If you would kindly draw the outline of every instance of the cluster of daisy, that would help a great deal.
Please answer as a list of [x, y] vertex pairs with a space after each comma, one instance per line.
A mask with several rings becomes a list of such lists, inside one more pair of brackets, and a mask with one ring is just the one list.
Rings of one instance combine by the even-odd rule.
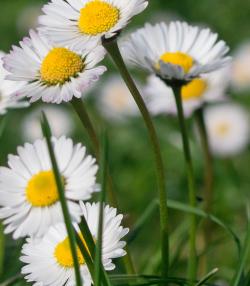
[[[23, 107], [29, 105], [24, 99], [29, 98], [31, 103], [40, 100], [44, 102], [60, 104], [85, 95], [89, 89], [93, 87], [106, 70], [105, 66], [100, 65], [106, 54], [102, 42], [116, 38], [133, 17], [143, 11], [149, 5], [147, 0], [52, 0], [42, 8], [44, 13], [39, 19], [39, 28], [34, 30], [6, 55], [1, 55], [2, 64], [0, 81], [1, 113], [10, 107]], [[26, 265], [22, 270], [28, 282], [44, 285], [75, 285], [74, 279], [73, 260], [66, 230], [64, 225], [57, 187], [45, 139], [39, 139], [34, 142], [17, 148], [17, 155], [8, 155], [8, 167], [0, 167], [0, 219], [3, 219], [6, 233], [13, 233], [13, 238], [28, 237], [22, 251], [21, 259]], [[191, 116], [194, 111], [202, 107], [208, 102], [225, 101], [224, 95], [227, 88], [227, 65], [231, 59], [226, 56], [229, 49], [224, 41], [218, 40], [218, 35], [207, 29], [192, 26], [182, 22], [173, 22], [168, 25], [162, 22], [153, 26], [149, 24], [130, 35], [125, 41], [121, 41], [122, 51], [127, 61], [144, 69], [150, 74], [146, 87], [141, 89], [149, 109], [152, 115], [162, 113], [177, 114], [172, 87], [181, 86], [181, 95], [186, 117]], [[99, 188], [95, 181], [98, 169], [95, 159], [86, 153], [86, 148], [80, 144], [74, 145], [72, 140], [62, 136], [52, 139], [54, 151], [58, 164], [71, 217], [77, 230], [77, 225], [84, 215], [95, 241], [97, 237], [99, 204], [86, 203]], [[211, 146], [215, 153], [231, 153], [243, 148], [248, 140], [248, 120], [241, 107], [228, 105], [208, 108], [205, 115]], [[122, 215], [117, 215], [117, 209], [104, 205], [104, 224], [102, 260], [105, 270], [115, 269], [111, 259], [126, 255], [124, 250], [125, 242], [120, 240], [127, 234], [128, 229], [121, 226]], [[137, 114], [137, 109], [126, 87], [115, 77], [108, 78], [109, 86], [103, 88], [102, 100], [105, 106], [106, 114], [113, 118]], [[89, 285], [93, 282], [83, 257], [78, 253], [81, 274], [84, 282]], [[244, 131], [245, 137], [240, 136]]]

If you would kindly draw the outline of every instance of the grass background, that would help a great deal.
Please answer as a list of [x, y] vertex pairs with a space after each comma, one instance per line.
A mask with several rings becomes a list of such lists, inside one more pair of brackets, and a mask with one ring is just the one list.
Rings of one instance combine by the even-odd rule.
[[[110, 149], [110, 160], [111, 170], [120, 204], [121, 212], [125, 214], [125, 224], [131, 227], [156, 196], [156, 185], [154, 173], [154, 164], [145, 128], [140, 118], [135, 118], [122, 123], [108, 121], [100, 115], [97, 109], [96, 99], [101, 88], [101, 84], [86, 100], [92, 118], [99, 132], [103, 127], [107, 127]], [[160, 20], [177, 19], [182, 19], [189, 22], [207, 25], [219, 33], [234, 51], [240, 43], [250, 40], [249, 18], [250, 12], [250, 2], [246, 0], [229, 0], [225, 1], [211, 0], [168, 0], [150, 0], [149, 8], [133, 20], [128, 29], [132, 29], [141, 25], [147, 21], [155, 22]], [[250, 198], [250, 179], [249, 175], [250, 147], [246, 151], [236, 157], [224, 159], [215, 159], [215, 186], [214, 213], [234, 228], [240, 237], [244, 237], [246, 230], [246, 198]], [[159, 117], [155, 121], [159, 135], [166, 167], [167, 183], [170, 199], [187, 201], [187, 190], [182, 151], [169, 142], [170, 135], [177, 131], [178, 124], [174, 118]], [[0, 35], [0, 49], [7, 52], [12, 44], [16, 44], [27, 32], [28, 26], [36, 16], [35, 9], [29, 8], [28, 12], [24, 12], [27, 7], [38, 7], [46, 2], [37, 0], [1, 0]], [[158, 230], [159, 228], [157, 212], [151, 219], [131, 246], [134, 259], [138, 270], [150, 273], [157, 268], [157, 255], [159, 244]], [[232, 242], [228, 236], [215, 225], [212, 230], [214, 242], [209, 251], [209, 265], [220, 269], [218, 277], [227, 281], [232, 277], [235, 268], [237, 255]], [[35, 103], [29, 109], [10, 111], [6, 117], [6, 127], [0, 145], [0, 163], [5, 166], [8, 153], [15, 153], [16, 145], [21, 145], [26, 141], [22, 127], [23, 120], [36, 106], [46, 106], [40, 103]], [[19, 250], [23, 241], [12, 241], [9, 236], [6, 240], [4, 266], [0, 282], [18, 273], [21, 265], [18, 260]], [[196, 137], [193, 131], [193, 124], [192, 119], [188, 121], [194, 157], [196, 178], [199, 189], [199, 195], [202, 199], [203, 183], [202, 179], [203, 169], [202, 154]], [[178, 246], [185, 237], [185, 232], [174, 238], [171, 246], [172, 256], [178, 249], [182, 250], [177, 264], [173, 268], [170, 274], [183, 276], [186, 262], [185, 244], [183, 249]], [[65, 111], [74, 121], [74, 129], [71, 134], [76, 141], [81, 141], [91, 149], [88, 140], [72, 110], [70, 105], [64, 105]], [[175, 232], [180, 230], [185, 223], [186, 215], [175, 211], [170, 211], [171, 231]], [[229, 93], [233, 100], [239, 102], [250, 110], [250, 91], [241, 94]], [[114, 69], [107, 58], [106, 63], [110, 70]], [[140, 75], [143, 80], [145, 75]]]

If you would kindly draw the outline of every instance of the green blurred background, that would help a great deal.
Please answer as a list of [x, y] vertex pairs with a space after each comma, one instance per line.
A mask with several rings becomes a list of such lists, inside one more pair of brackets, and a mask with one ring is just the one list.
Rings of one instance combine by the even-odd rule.
[[[131, 227], [138, 218], [157, 195], [154, 171], [154, 164], [144, 125], [140, 118], [135, 118], [122, 123], [108, 121], [101, 117], [96, 107], [95, 100], [98, 95], [98, 88], [86, 100], [87, 106], [98, 130], [106, 127], [109, 139], [111, 172], [113, 177], [120, 205], [120, 211], [125, 214], [125, 223]], [[225, 40], [233, 50], [241, 43], [250, 39], [250, 0], [229, 0], [225, 1], [211, 0], [150, 0], [149, 8], [135, 19], [129, 26], [130, 30], [143, 24], [147, 21], [155, 22], [161, 20], [182, 19], [191, 23], [207, 25], [219, 33], [221, 38]], [[246, 231], [246, 198], [250, 198], [250, 178], [249, 174], [250, 148], [237, 157], [220, 160], [215, 158], [215, 194], [213, 212], [235, 229], [239, 236], [243, 239]], [[26, 34], [29, 26], [35, 23], [41, 6], [48, 1], [30, 0], [1, 0], [0, 35], [0, 49], [6, 52]], [[169, 135], [176, 131], [178, 127], [176, 120], [172, 118], [158, 117], [155, 121], [160, 138], [166, 167], [167, 182], [169, 198], [182, 201], [187, 201], [187, 188], [182, 151], [169, 142]], [[157, 212], [148, 222], [131, 246], [134, 260], [139, 271], [151, 272], [158, 267], [157, 261], [157, 255], [159, 244], [158, 232], [159, 228]], [[209, 251], [209, 268], [217, 267], [220, 269], [218, 277], [227, 281], [232, 277], [235, 268], [237, 255], [231, 238], [217, 227], [213, 225], [213, 243]], [[21, 145], [26, 141], [23, 128], [23, 119], [38, 106], [46, 106], [36, 102], [29, 109], [9, 111], [5, 119], [6, 127], [0, 145], [0, 156], [1, 164], [5, 166], [8, 153], [15, 153], [16, 145]], [[180, 249], [179, 261], [172, 269], [171, 274], [183, 276], [186, 262], [185, 249], [186, 233], [180, 230], [185, 225], [186, 215], [175, 211], [170, 211], [171, 232], [181, 231], [179, 235], [173, 236], [171, 247], [173, 256]], [[17, 249], [21, 246], [22, 242], [17, 242], [7, 239], [4, 263], [4, 270], [0, 279], [2, 281], [18, 273], [20, 266]], [[200, 147], [192, 131], [192, 119], [188, 121], [194, 157], [196, 177], [200, 192], [198, 196], [202, 197], [203, 179], [203, 165]], [[76, 141], [80, 141], [91, 148], [80, 124], [69, 104], [65, 104], [64, 111], [74, 122], [74, 129], [70, 134]], [[245, 92], [240, 94], [230, 93], [231, 97], [242, 104], [249, 110], [250, 106], [250, 92]], [[114, 69], [107, 58], [107, 64], [111, 70]]]

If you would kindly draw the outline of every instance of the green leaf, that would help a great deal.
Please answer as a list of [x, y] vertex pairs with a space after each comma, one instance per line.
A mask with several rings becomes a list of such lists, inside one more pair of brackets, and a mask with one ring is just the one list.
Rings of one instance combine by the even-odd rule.
[[216, 268], [214, 269], [201, 279], [195, 286], [199, 286], [203, 285], [210, 279], [218, 272], [218, 268]]
[[248, 205], [247, 216], [248, 220], [247, 227], [247, 233], [245, 239], [240, 255], [240, 259], [236, 273], [232, 281], [231, 285], [234, 286], [240, 286], [240, 282], [243, 276], [244, 268], [246, 264], [249, 252], [250, 252], [250, 209]]

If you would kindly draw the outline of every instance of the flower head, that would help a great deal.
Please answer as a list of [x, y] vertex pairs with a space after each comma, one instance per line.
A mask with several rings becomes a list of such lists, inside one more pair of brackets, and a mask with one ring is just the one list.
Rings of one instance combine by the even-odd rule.
[[20, 88], [24, 86], [25, 82], [20, 82], [17, 84], [11, 81], [5, 79], [8, 74], [8, 72], [3, 68], [3, 64], [2, 59], [5, 55], [6, 54], [0, 51], [0, 115], [5, 114], [9, 108], [20, 108], [27, 107], [29, 106], [28, 102], [22, 101], [21, 101], [17, 98], [12, 98], [11, 95], [13, 92], [17, 92]]
[[65, 1], [61, 0], [52, 0], [50, 3], [44, 6], [43, 10], [45, 14], [40, 17], [39, 21], [42, 26], [42, 31], [58, 44], [67, 45], [78, 47], [86, 46], [93, 46], [100, 42], [102, 37], [109, 38], [114, 36], [127, 25], [132, 17], [142, 12], [147, 7], [148, 1], [146, 0], [73, 0], [75, 1], [69, 0]]
[[[33, 145], [27, 143], [22, 147], [18, 147], [17, 151], [18, 155], [9, 155], [8, 160], [8, 167], [0, 167], [0, 218], [4, 220], [3, 224], [7, 225], [4, 232], [9, 233], [14, 232], [13, 236], [15, 239], [29, 235], [33, 235], [37, 237], [42, 236], [47, 230], [49, 226], [63, 221], [57, 188], [53, 172], [47, 147], [45, 140], [37, 140]], [[72, 218], [78, 221], [80, 211], [79, 200], [87, 200], [91, 198], [93, 192], [96, 191], [96, 180], [97, 166], [93, 157], [86, 155], [86, 148], [79, 144], [74, 146], [72, 140], [64, 137], [57, 139], [53, 138], [53, 143], [54, 149], [65, 190], [65, 194]]]
[[[49, 229], [42, 239], [38, 241], [34, 239], [29, 238], [23, 247], [21, 261], [28, 264], [22, 268], [22, 273], [26, 275], [27, 281], [41, 283], [46, 286], [63, 285], [75, 285], [74, 274], [73, 261], [66, 230], [64, 224], [57, 224]], [[115, 265], [112, 263], [112, 259], [123, 256], [127, 253], [123, 249], [126, 244], [125, 242], [120, 240], [128, 233], [128, 229], [121, 226], [123, 215], [117, 215], [117, 210], [108, 206], [104, 206], [103, 229], [102, 254], [102, 260], [104, 268], [109, 271], [114, 269]], [[95, 241], [98, 237], [99, 203], [90, 204], [90, 203], [85, 204], [81, 203], [81, 213], [85, 218]], [[80, 270], [84, 285], [90, 286], [92, 282], [89, 272], [82, 255], [79, 249], [77, 249], [78, 260], [80, 265]], [[74, 225], [82, 240], [85, 245], [84, 234], [80, 234], [80, 231], [77, 225]]]
[[246, 112], [241, 106], [231, 103], [226, 103], [226, 104], [215, 106], [208, 107], [205, 111], [205, 121], [207, 128], [210, 146], [213, 153], [218, 156], [225, 157], [235, 155], [239, 153], [244, 150], [249, 142], [250, 129], [249, 128], [249, 117]]
[[16, 81], [27, 80], [26, 86], [18, 90], [18, 94], [14, 93], [17, 96], [31, 98], [31, 103], [40, 99], [45, 102], [60, 103], [63, 101], [67, 102], [71, 100], [74, 96], [78, 98], [92, 86], [106, 70], [105, 66], [94, 67], [104, 58], [104, 50], [100, 47], [90, 50], [69, 48], [60, 46], [54, 46], [49, 43], [46, 38], [31, 30], [29, 37], [20, 42], [20, 47], [14, 46], [12, 51], [8, 55], [4, 57], [4, 66], [10, 73], [8, 79]]
[[[198, 108], [207, 102], [217, 102], [225, 100], [225, 96], [226, 90], [229, 84], [230, 75], [227, 68], [223, 68], [215, 72], [213, 72], [195, 79], [194, 79], [182, 87], [181, 91], [184, 113], [187, 117], [191, 115]], [[152, 75], [148, 77], [147, 83], [144, 89], [144, 96], [149, 109], [152, 114], [156, 115], [161, 114], [177, 115], [177, 110], [174, 95], [172, 89], [165, 84], [165, 82], [155, 75]]]
[[143, 68], [150, 72], [158, 75], [165, 80], [170, 81], [189, 81], [201, 75], [218, 69], [222, 67], [229, 61], [229, 57], [224, 57], [229, 50], [224, 41], [217, 41], [218, 35], [213, 33], [208, 29], [201, 29], [197, 27], [191, 26], [184, 22], [171, 22], [169, 25], [162, 23], [154, 25], [147, 24], [142, 28], [131, 34], [128, 40], [124, 42], [123, 49], [124, 55], [130, 62]]

